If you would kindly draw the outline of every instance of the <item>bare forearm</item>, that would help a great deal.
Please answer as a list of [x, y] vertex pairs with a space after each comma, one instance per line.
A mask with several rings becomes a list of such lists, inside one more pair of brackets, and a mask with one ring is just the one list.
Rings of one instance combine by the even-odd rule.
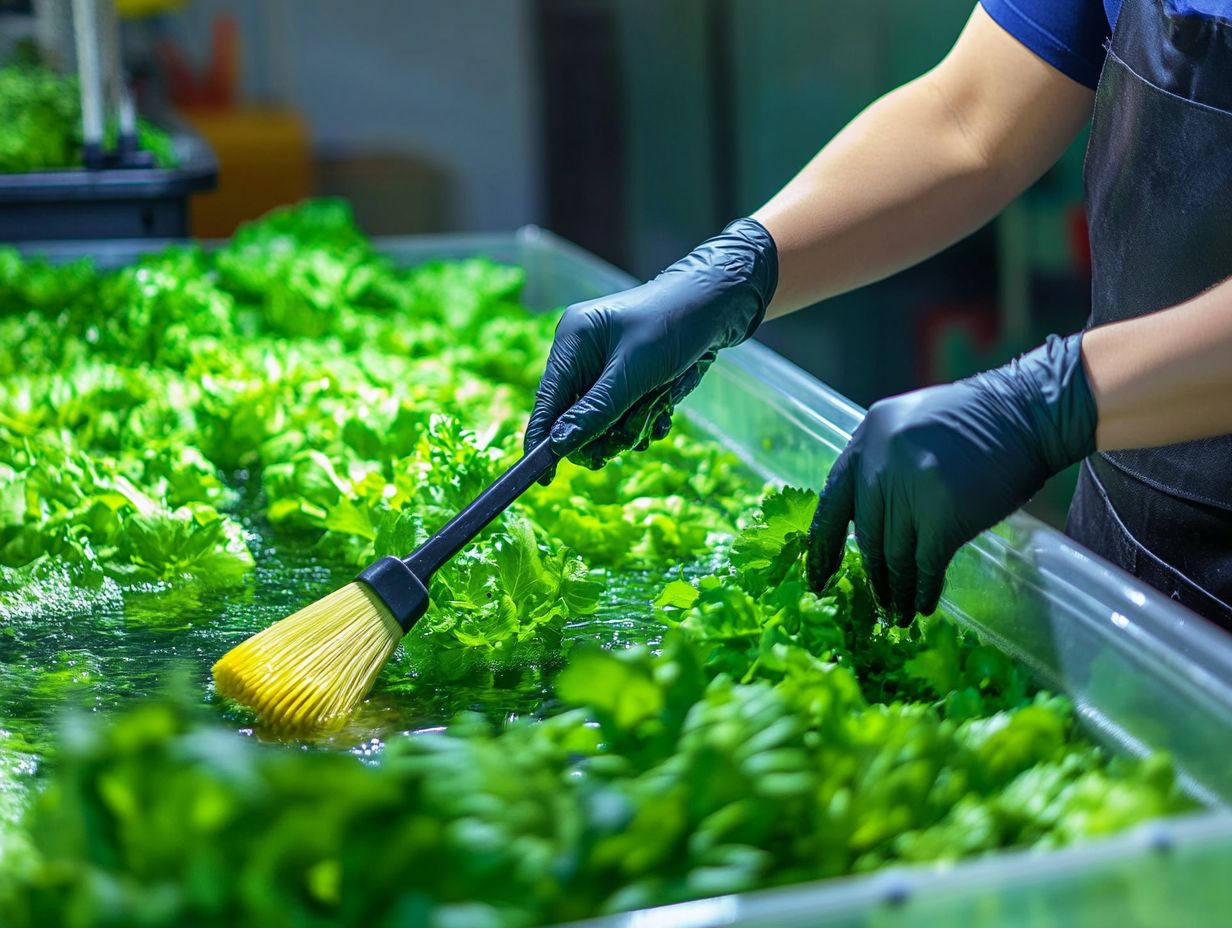
[[1083, 336], [1083, 358], [1099, 413], [1096, 445], [1102, 450], [1149, 447], [1232, 432], [1232, 278], [1181, 305], [1157, 313], [1092, 329]]
[[988, 220], [1004, 203], [979, 152], [964, 138], [933, 81], [923, 77], [874, 103], [827, 145], [797, 177], [755, 215], [775, 238], [780, 258], [779, 286], [767, 317], [777, 316], [880, 279], [913, 264], [965, 236]]
[[978, 8], [952, 52], [936, 69], [872, 104], [825, 147], [801, 173], [754, 215], [774, 237], [779, 253], [779, 284], [767, 317], [772, 318], [892, 274], [944, 248], [982, 225], [1056, 160], [1089, 113], [1090, 92], [1060, 75], [1007, 35]]

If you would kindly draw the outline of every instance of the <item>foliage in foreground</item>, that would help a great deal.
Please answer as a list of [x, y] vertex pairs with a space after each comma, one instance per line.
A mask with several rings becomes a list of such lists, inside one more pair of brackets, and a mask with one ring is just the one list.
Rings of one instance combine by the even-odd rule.
[[[577, 649], [556, 681], [559, 704], [546, 719], [501, 726], [463, 714], [444, 732], [395, 738], [374, 768], [344, 756], [262, 747], [210, 726], [181, 700], [143, 706], [107, 728], [78, 720], [67, 727], [51, 781], [27, 816], [35, 853], [11, 868], [6, 924], [330, 924], [527, 925], [873, 869], [890, 862], [950, 860], [1006, 846], [1058, 846], [1184, 808], [1166, 758], [1110, 761], [1076, 734], [1070, 705], [1062, 697], [1028, 693], [1021, 671], [997, 653], [959, 636], [943, 619], [908, 630], [868, 625], [874, 606], [852, 555], [829, 596], [803, 591], [798, 553], [765, 573], [764, 536], [798, 539], [808, 521], [791, 522], [790, 491], [767, 498], [763, 516], [742, 534], [713, 575], [693, 584], [673, 580], [659, 597], [663, 620], [672, 626], [660, 651]], [[869, 699], [859, 668], [885, 657], [872, 688], [897, 693], [893, 702]]]

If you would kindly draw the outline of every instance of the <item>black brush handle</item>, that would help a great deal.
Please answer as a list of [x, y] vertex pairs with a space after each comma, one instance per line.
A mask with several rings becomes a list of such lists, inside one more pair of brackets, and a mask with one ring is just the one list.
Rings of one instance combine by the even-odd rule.
[[404, 632], [408, 632], [427, 609], [429, 598], [427, 583], [436, 570], [453, 557], [495, 518], [550, 469], [557, 459], [546, 438], [512, 466], [455, 517], [407, 558], [385, 557], [375, 562], [358, 575], [357, 579], [365, 584], [380, 598]]
[[432, 575], [471, 541], [494, 519], [503, 512], [532, 485], [549, 470], [556, 460], [548, 439], [544, 439], [507, 470], [472, 502], [404, 561], [407, 567], [425, 584]]

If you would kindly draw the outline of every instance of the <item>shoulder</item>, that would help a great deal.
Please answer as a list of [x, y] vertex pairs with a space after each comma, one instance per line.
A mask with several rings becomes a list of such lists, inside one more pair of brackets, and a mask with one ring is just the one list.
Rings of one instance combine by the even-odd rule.
[[1033, 53], [1072, 79], [1089, 87], [1096, 86], [1105, 55], [1105, 44], [1111, 32], [1110, 19], [1115, 17], [1120, 0], [1110, 0], [1106, 7], [1104, 0], [980, 0], [981, 5], [993, 20]]

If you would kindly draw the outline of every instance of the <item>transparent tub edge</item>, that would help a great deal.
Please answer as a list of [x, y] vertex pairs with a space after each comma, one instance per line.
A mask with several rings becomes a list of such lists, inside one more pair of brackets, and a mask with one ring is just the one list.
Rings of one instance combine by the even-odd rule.
[[1214, 813], [1198, 813], [1148, 822], [1111, 837], [1088, 840], [1057, 849], [1016, 849], [999, 851], [977, 858], [936, 864], [894, 865], [874, 872], [697, 900], [567, 923], [555, 928], [704, 928], [738, 925], [748, 928], [843, 928], [874, 924], [880, 928], [951, 924], [975, 926], [1054, 926], [1050, 911], [1043, 919], [1006, 912], [1007, 903], [1020, 912], [1047, 906], [1049, 896], [1065, 906], [1069, 924], [1154, 924], [1206, 926], [1211, 910], [1203, 903], [1187, 913], [1184, 900], [1176, 900], [1168, 922], [1102, 920], [1130, 882], [1172, 881], [1176, 870], [1190, 868], [1193, 878], [1206, 883], [1210, 869], [1232, 865], [1232, 811]]

